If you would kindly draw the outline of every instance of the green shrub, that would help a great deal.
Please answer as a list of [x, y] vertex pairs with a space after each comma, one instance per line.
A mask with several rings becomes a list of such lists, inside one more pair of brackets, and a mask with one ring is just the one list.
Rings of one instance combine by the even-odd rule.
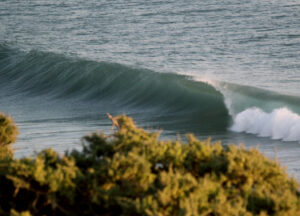
[[[0, 113], [0, 160], [9, 160], [13, 158], [13, 151], [10, 145], [16, 141], [18, 133], [18, 130], [15, 124], [11, 118], [10, 116], [6, 116], [2, 113]], [[0, 162], [1, 165], [1, 161]], [[0, 168], [1, 170], [1, 166]]]
[[10, 116], [6, 116], [2, 113], [0, 113], [0, 146], [4, 146], [15, 142], [17, 138], [18, 132], [18, 130], [15, 124], [11, 118]]
[[193, 135], [187, 135], [187, 142], [164, 140], [159, 140], [159, 133], [150, 133], [136, 126], [131, 119], [124, 116], [119, 116], [114, 119], [117, 123], [117, 129], [112, 135], [105, 135], [101, 133], [94, 133], [83, 138], [83, 150], [68, 152], [61, 156], [50, 149], [41, 152], [32, 157], [8, 160], [0, 159], [0, 215], [137, 215], [162, 216], [173, 215], [177, 216], [208, 215], [213, 216], [240, 215], [300, 215], [300, 196], [298, 190], [298, 183], [287, 175], [286, 171], [275, 161], [268, 159], [255, 149], [248, 150], [233, 145], [222, 146], [220, 142], [212, 143], [208, 140], [199, 142]]

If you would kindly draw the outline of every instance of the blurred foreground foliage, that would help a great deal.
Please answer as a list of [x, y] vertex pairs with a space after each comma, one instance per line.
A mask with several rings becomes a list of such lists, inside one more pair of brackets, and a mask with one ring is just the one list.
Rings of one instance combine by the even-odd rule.
[[300, 215], [300, 208], [298, 186], [297, 182], [288, 176], [285, 170], [276, 162], [265, 157], [256, 149], [247, 150], [233, 145], [222, 146], [220, 142], [211, 144], [210, 140], [202, 141], [197, 140], [193, 135], [188, 135], [186, 144], [179, 140], [173, 141], [158, 141], [159, 133], [150, 133], [140, 128], [136, 127], [132, 119], [125, 116], [118, 116], [113, 119], [117, 122], [117, 129], [113, 134], [108, 136], [101, 133], [95, 133], [83, 138], [83, 151], [74, 150], [61, 155], [50, 149], [45, 150], [32, 157], [14, 159], [10, 144], [16, 139], [17, 128], [9, 117], [2, 115], [0, 121], [0, 215], [20, 216], [41, 215], [105, 215], [190, 216], [195, 215], [226, 216], [237, 215], [241, 216], [254, 215]]

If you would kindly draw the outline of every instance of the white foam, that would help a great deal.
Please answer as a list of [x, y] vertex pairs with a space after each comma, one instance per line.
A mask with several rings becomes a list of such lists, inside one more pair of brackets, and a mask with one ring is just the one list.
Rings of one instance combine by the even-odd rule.
[[234, 121], [233, 126], [229, 129], [235, 132], [244, 132], [257, 135], [263, 137], [269, 137], [273, 139], [277, 139], [285, 141], [300, 141], [300, 116], [286, 108], [274, 109], [271, 113], [267, 113], [258, 108], [249, 108], [239, 113], [234, 117]]

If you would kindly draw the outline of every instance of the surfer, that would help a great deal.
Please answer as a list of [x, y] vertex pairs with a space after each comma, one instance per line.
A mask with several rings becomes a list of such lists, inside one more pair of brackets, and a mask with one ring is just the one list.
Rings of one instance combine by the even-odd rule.
[[114, 117], [108, 113], [107, 114], [108, 118], [112, 121], [112, 128], [113, 130], [114, 126], [118, 128], [116, 129], [119, 129], [119, 125], [118, 121], [116, 117]]

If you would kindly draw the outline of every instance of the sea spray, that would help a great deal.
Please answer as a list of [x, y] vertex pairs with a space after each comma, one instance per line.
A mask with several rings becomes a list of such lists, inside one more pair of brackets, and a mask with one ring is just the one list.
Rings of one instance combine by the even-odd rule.
[[234, 112], [233, 106], [232, 95], [231, 97], [230, 93], [231, 92], [226, 89], [226, 85], [223, 84], [225, 83], [222, 83], [216, 80], [211, 79], [207, 77], [193, 77], [194, 80], [200, 82], [206, 83], [212, 86], [219, 92], [223, 95], [224, 99], [224, 103], [230, 116], [234, 116], [235, 114], [235, 110]]
[[234, 117], [234, 122], [230, 130], [237, 132], [244, 132], [257, 135], [261, 137], [269, 137], [275, 139], [286, 141], [300, 141], [300, 116], [286, 108], [274, 109], [271, 113], [267, 113], [262, 110], [258, 108], [254, 107], [245, 110]]

